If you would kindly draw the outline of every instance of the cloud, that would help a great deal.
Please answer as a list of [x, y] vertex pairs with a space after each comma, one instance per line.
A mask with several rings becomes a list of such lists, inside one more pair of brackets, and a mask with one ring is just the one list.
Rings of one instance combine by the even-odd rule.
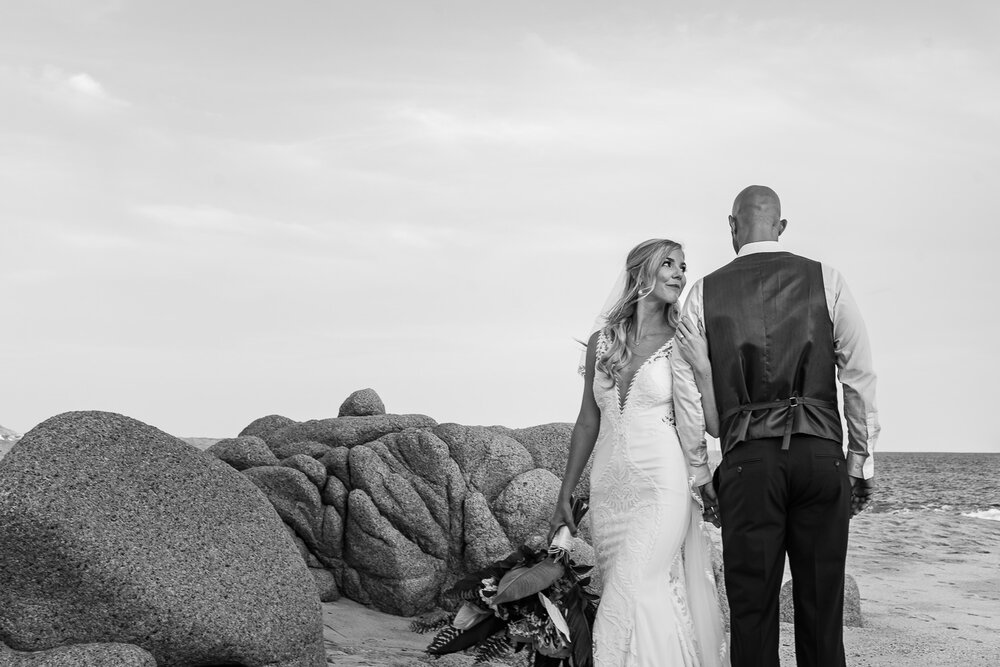
[[294, 173], [297, 178], [303, 175], [322, 175], [329, 164], [321, 150], [317, 148], [317, 140], [312, 140], [308, 142], [248, 142], [234, 146], [233, 151], [239, 153], [238, 160], [248, 159], [257, 164], [261, 164], [271, 169]]
[[543, 123], [478, 114], [465, 114], [423, 106], [405, 105], [390, 111], [390, 117], [404, 121], [419, 131], [425, 138], [437, 141], [461, 143], [467, 141], [507, 144], [531, 144], [547, 142], [556, 137], [557, 131]]
[[128, 102], [109, 93], [104, 86], [96, 78], [85, 72], [69, 73], [55, 66], [46, 65], [37, 78], [39, 91], [50, 99], [80, 112], [106, 112], [119, 110], [131, 106]]
[[54, 282], [61, 277], [61, 272], [48, 268], [29, 267], [25, 268], [12, 268], [4, 267], [0, 272], [0, 282], [6, 282], [9, 286], [22, 287], [50, 283]]
[[63, 232], [56, 235], [56, 239], [66, 245], [86, 251], [97, 251], [114, 250], [136, 248], [139, 244], [135, 239], [120, 235], [90, 232], [86, 233], [76, 232]]
[[85, 73], [79, 73], [68, 77], [66, 81], [68, 87], [84, 95], [100, 100], [106, 100], [110, 99], [102, 85], [89, 75]]
[[620, 235], [616, 230], [590, 229], [551, 223], [520, 224], [509, 221], [496, 226], [443, 224], [408, 222], [398, 222], [381, 225], [368, 225], [363, 233], [369, 242], [385, 241], [414, 250], [449, 252], [458, 250], [501, 256], [516, 254], [530, 255], [574, 256], [605, 252], [620, 243]]
[[419, 250], [428, 250], [438, 248], [451, 237], [453, 241], [456, 237], [452, 237], [449, 230], [435, 228], [421, 229], [419, 225], [405, 224], [391, 224], [384, 230], [385, 238], [397, 244]]
[[536, 33], [529, 33], [524, 38], [522, 43], [525, 51], [543, 66], [550, 69], [559, 74], [590, 75], [596, 72], [597, 68], [577, 52], [564, 46], [554, 44], [546, 40]]
[[165, 226], [226, 235], [268, 236], [277, 233], [284, 235], [303, 237], [318, 237], [317, 232], [309, 226], [297, 223], [290, 223], [238, 213], [224, 208], [208, 205], [189, 206], [149, 204], [135, 207], [134, 211], [143, 217]]
[[132, 207], [135, 214], [166, 229], [225, 237], [253, 237], [294, 243], [299, 250], [331, 244], [360, 248], [387, 241], [393, 244], [414, 249], [432, 249], [465, 236], [459, 230], [431, 225], [425, 226], [403, 223], [361, 223], [354, 221], [327, 221], [308, 224], [297, 222], [287, 222], [241, 213], [213, 205], [146, 204]]

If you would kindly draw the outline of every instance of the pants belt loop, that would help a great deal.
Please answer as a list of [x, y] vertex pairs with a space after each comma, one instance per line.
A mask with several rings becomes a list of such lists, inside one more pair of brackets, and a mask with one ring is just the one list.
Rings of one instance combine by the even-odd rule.
[[797, 396], [793, 395], [788, 400], [788, 405], [789, 407], [786, 419], [781, 450], [788, 450], [789, 448], [794, 422], [795, 412], [799, 404]]

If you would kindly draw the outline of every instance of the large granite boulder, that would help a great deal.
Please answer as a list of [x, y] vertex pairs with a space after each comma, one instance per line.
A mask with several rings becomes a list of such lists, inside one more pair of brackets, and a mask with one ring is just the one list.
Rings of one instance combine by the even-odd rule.
[[286, 524], [285, 527], [287, 532], [298, 549], [301, 556], [309, 568], [319, 568], [323, 567], [322, 563], [318, 560], [302, 539], [297, 535], [292, 527]]
[[465, 499], [464, 510], [463, 541], [465, 545], [464, 566], [471, 571], [483, 568], [502, 557], [502, 554], [510, 553], [515, 547], [492, 511], [483, 494], [477, 491], [470, 491]]
[[328, 475], [335, 476], [345, 485], [350, 483], [350, 474], [348, 466], [349, 454], [349, 448], [340, 446], [333, 448], [326, 454], [317, 460], [325, 466]]
[[264, 494], [271, 503], [275, 511], [314, 552], [320, 552], [319, 541], [323, 518], [323, 507], [319, 491], [304, 473], [293, 468], [281, 466], [270, 466], [247, 469], [244, 473]]
[[[517, 441], [529, 452], [536, 467], [548, 470], [561, 480], [564, 474], [568, 456], [570, 440], [574, 426], [572, 423], [551, 423], [518, 429], [511, 429], [504, 427], [492, 427]], [[576, 496], [589, 496], [591, 462], [588, 461], [575, 491]]]
[[305, 454], [297, 454], [281, 461], [279, 465], [295, 469], [305, 474], [308, 479], [320, 489], [324, 488], [327, 478], [327, 474], [325, 466], [314, 458]]
[[280, 442], [273, 442], [270, 446], [272, 451], [279, 460], [283, 460], [296, 455], [305, 455], [316, 459], [320, 459], [331, 451], [331, 447], [316, 441], [306, 441]]
[[74, 412], [52, 417], [28, 433], [0, 463], [0, 636], [16, 651], [41, 651], [72, 644], [118, 642], [136, 645], [154, 655], [158, 665], [237, 664], [248, 666], [317, 667], [325, 664], [320, 603], [314, 581], [270, 502], [246, 477], [218, 459], [152, 427], [120, 415], [101, 412]]
[[[549, 423], [520, 429], [513, 429], [502, 426], [492, 426], [491, 429], [508, 436], [522, 445], [530, 454], [535, 467], [549, 471], [561, 482], [565, 470], [574, 423]], [[577, 497], [587, 498], [590, 494], [591, 461], [588, 461], [573, 493]], [[579, 536], [589, 543], [592, 537], [589, 514], [579, 526]]]
[[445, 580], [445, 562], [423, 551], [398, 530], [382, 515], [369, 497], [361, 490], [353, 490], [349, 497], [350, 510], [345, 531], [345, 560], [349, 566], [359, 565], [363, 570], [354, 570], [356, 576], [344, 577], [344, 591], [351, 598], [396, 614], [410, 616], [436, 605]]
[[343, 593], [359, 601], [371, 600], [381, 609], [405, 615], [424, 611], [436, 603], [452, 563], [462, 557], [461, 520], [466, 487], [461, 471], [450, 455], [448, 446], [431, 432], [411, 430], [388, 435], [378, 441], [354, 447], [349, 454], [350, 486], [344, 532], [344, 562], [351, 572], [344, 582]]
[[339, 408], [338, 417], [351, 416], [369, 416], [386, 414], [385, 406], [379, 395], [372, 388], [366, 388], [354, 392], [349, 396]]
[[481, 492], [491, 503], [508, 484], [512, 478], [535, 467], [531, 456], [523, 446], [511, 438], [487, 428], [454, 424], [441, 424], [433, 430], [434, 434], [448, 445], [451, 456], [459, 466], [467, 483]]
[[310, 567], [309, 572], [313, 576], [318, 596], [322, 602], [333, 602], [340, 599], [340, 595], [335, 576], [330, 570], [322, 568], [314, 568]]
[[343, 482], [336, 476], [327, 477], [327, 479], [321, 491], [321, 501], [325, 505], [334, 507], [343, 517], [347, 510], [346, 504], [347, 488]]
[[204, 451], [215, 456], [238, 470], [242, 470], [253, 467], [262, 466], [278, 465], [278, 459], [259, 436], [243, 436], [235, 438], [229, 438], [220, 440]]
[[61, 646], [43, 651], [15, 651], [0, 642], [0, 664], [4, 667], [156, 667], [156, 659], [149, 651], [130, 644], [73, 644], [69, 646]]
[[494, 514], [513, 544], [521, 544], [534, 535], [546, 535], [549, 529], [548, 522], [554, 510], [560, 489], [561, 481], [547, 469], [535, 468], [513, 478], [497, 498], [493, 506]]
[[378, 415], [374, 416], [328, 418], [292, 424], [279, 429], [266, 440], [273, 449], [280, 444], [308, 441], [314, 441], [333, 447], [351, 447], [373, 441], [385, 435], [411, 428], [427, 428], [435, 426], [437, 422], [429, 417], [422, 415]]
[[[847, 627], [863, 627], [863, 622], [860, 604], [860, 593], [856, 581], [850, 574], [845, 575], [843, 621], [843, 625]], [[793, 580], [788, 580], [781, 588], [779, 599], [779, 610], [781, 622], [794, 623]]]
[[4, 667], [157, 667], [156, 659], [146, 650], [134, 645], [118, 643], [92, 643], [68, 645], [42, 651], [24, 652], [12, 650], [0, 641], [0, 664]]
[[287, 417], [275, 414], [262, 417], [255, 420], [243, 429], [239, 434], [240, 437], [247, 436], [256, 436], [269, 443], [271, 435], [282, 428], [296, 423], [295, 421]]
[[324, 506], [321, 520], [320, 531], [316, 552], [321, 559], [335, 568], [341, 564], [340, 560], [343, 556], [343, 536], [345, 512], [340, 511], [336, 507]]

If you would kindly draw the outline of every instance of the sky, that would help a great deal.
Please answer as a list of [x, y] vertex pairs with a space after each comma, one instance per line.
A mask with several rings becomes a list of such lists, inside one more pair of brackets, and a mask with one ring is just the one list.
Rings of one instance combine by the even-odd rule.
[[648, 238], [670, 238], [685, 244], [690, 283], [733, 258], [726, 218], [734, 197], [747, 184], [768, 184], [782, 196], [786, 249], [832, 264], [843, 273], [866, 318], [879, 376], [880, 448], [887, 451], [1000, 451], [992, 419], [1000, 376], [996, 184], [1000, 178], [1000, 10], [994, 2], [844, 2], [630, 2], [155, 2], [34, 0], [2, 3], [0, 19], [0, 423], [21, 432], [66, 410], [97, 409], [123, 413], [179, 436], [230, 437], [258, 416], [275, 413], [302, 420], [334, 416], [346, 395], [365, 386], [377, 390], [391, 412], [427, 414], [442, 422], [520, 426], [574, 420], [579, 407], [578, 348], [631, 247]]

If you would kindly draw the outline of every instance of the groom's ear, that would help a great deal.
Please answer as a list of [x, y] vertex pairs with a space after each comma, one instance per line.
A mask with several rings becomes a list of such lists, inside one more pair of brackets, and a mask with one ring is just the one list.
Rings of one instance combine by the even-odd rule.
[[785, 219], [781, 219], [778, 224], [778, 235], [780, 238], [780, 235], [784, 232], [787, 225], [787, 220]]

